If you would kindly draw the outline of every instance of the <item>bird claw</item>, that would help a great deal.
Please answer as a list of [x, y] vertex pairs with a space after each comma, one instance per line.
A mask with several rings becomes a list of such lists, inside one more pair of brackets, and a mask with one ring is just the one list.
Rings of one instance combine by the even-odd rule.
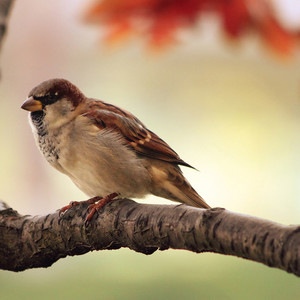
[[78, 201], [73, 201], [69, 203], [70, 204], [63, 207], [59, 210], [59, 217], [60, 217], [69, 209], [74, 206], [78, 205], [80, 202]]
[[93, 204], [89, 206], [87, 210], [89, 212], [85, 220], [85, 226], [87, 227], [89, 225], [90, 221], [96, 212], [98, 213], [99, 211], [93, 206], [96, 206], [96, 204]]
[[87, 209], [88, 213], [88, 214], [85, 220], [85, 226], [88, 226], [92, 218], [96, 212], [99, 213], [102, 208], [108, 203], [118, 196], [120, 194], [116, 193], [111, 193], [113, 194], [106, 195], [105, 197], [101, 197], [97, 196], [89, 199], [85, 201], [73, 201], [69, 203], [69, 205], [62, 207], [59, 211], [59, 216], [61, 217], [68, 209], [81, 203], [86, 203], [90, 204]]
[[85, 226], [88, 226], [92, 218], [96, 212], [99, 213], [104, 206], [108, 203], [110, 202], [120, 194], [118, 193], [114, 193], [107, 195], [96, 202], [98, 203], [93, 203], [90, 205], [89, 205], [88, 209], [87, 209], [89, 213], [86, 218], [85, 222]]

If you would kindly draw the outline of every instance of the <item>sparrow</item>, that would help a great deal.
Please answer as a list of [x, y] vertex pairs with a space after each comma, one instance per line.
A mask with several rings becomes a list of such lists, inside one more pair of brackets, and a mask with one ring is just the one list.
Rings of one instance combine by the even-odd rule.
[[[79, 189], [92, 198], [86, 201], [90, 204], [89, 211], [86, 221], [90, 221], [95, 212], [100, 210], [106, 203], [116, 198], [143, 198], [147, 193], [192, 206], [208, 209], [211, 208], [184, 177], [179, 166], [193, 167], [181, 159], [177, 153], [164, 141], [151, 131], [138, 119], [134, 115], [123, 109], [103, 101], [87, 97], [72, 83], [64, 79], [51, 79], [41, 83], [31, 90], [21, 108], [30, 112], [29, 119], [37, 145], [48, 162], [56, 169], [69, 177]], [[71, 202], [70, 204], [62, 208], [61, 212], [65, 211], [80, 202]]]

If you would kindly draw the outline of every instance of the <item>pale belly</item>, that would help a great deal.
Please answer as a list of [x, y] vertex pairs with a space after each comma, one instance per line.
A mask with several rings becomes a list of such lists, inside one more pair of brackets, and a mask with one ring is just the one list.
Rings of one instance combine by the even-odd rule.
[[104, 196], [115, 192], [119, 193], [121, 197], [126, 197], [141, 198], [150, 192], [151, 180], [149, 172], [142, 160], [118, 138], [113, 134], [105, 133], [100, 136], [98, 134], [96, 140], [94, 136], [82, 136], [72, 143], [72, 147], [61, 147], [58, 157], [49, 162], [57, 169], [70, 177], [73, 182], [89, 197], [100, 196]]

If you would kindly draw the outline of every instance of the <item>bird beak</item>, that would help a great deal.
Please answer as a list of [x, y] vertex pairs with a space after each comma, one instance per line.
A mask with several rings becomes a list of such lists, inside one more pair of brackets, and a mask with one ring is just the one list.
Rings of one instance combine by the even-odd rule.
[[29, 97], [23, 104], [21, 107], [23, 109], [31, 112], [40, 111], [43, 109], [42, 104], [39, 100], [35, 100], [33, 97]]

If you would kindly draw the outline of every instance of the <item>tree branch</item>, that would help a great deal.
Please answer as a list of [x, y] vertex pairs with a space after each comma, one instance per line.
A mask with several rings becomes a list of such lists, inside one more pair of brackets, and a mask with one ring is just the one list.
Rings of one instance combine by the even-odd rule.
[[13, 2], [13, 0], [0, 0], [0, 49], [1, 47], [3, 38], [5, 34], [7, 26], [8, 19], [8, 15]]
[[199, 253], [207, 251], [241, 257], [263, 263], [269, 266], [282, 269], [300, 276], [300, 226], [285, 226], [265, 220], [228, 211], [222, 208], [217, 208], [206, 210], [191, 207], [184, 205], [154, 205], [140, 204], [128, 199], [119, 199], [107, 204], [99, 214], [93, 218], [90, 224], [86, 228], [84, 222], [87, 212], [87, 205], [83, 203], [68, 210], [63, 216], [59, 217], [58, 212], [44, 216], [22, 216], [2, 202], [0, 206], [0, 268], [13, 271], [21, 271], [29, 268], [48, 267], [59, 259], [67, 256], [80, 255], [93, 250], [114, 249], [125, 247], [146, 254], [151, 254], [158, 249], [165, 250], [169, 248], [178, 249], [184, 249]]

